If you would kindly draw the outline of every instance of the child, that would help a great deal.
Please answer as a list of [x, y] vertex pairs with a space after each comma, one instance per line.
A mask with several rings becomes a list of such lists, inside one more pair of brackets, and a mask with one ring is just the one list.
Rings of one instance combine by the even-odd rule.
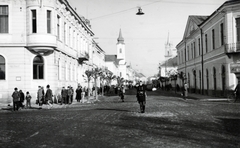
[[31, 96], [28, 91], [27, 93], [26, 91], [26, 108], [28, 108], [28, 105], [30, 109], [31, 107]]

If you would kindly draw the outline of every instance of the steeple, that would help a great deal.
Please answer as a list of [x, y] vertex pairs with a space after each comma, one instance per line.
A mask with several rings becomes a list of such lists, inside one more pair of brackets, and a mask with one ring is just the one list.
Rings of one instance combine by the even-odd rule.
[[119, 36], [117, 40], [119, 45], [119, 43], [125, 44], [124, 43], [124, 38], [122, 36], [121, 30], [120, 28]]

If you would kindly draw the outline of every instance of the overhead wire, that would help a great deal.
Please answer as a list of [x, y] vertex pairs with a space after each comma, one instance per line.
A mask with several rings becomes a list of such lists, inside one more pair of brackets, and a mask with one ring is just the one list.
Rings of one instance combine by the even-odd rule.
[[[157, 0], [158, 1], [154, 1], [150, 3], [148, 3], [137, 7], [142, 7], [154, 4], [155, 3], [161, 2], [164, 3], [168, 3], [183, 4], [188, 4], [193, 5], [191, 4], [206, 5], [220, 5], [216, 3], [201, 3], [187, 2], [183, 2], [171, 1]], [[134, 7], [120, 11], [104, 15], [88, 19], [92, 21], [93, 20], [102, 18], [114, 15], [128, 11], [135, 9], [137, 8], [135, 7]]]

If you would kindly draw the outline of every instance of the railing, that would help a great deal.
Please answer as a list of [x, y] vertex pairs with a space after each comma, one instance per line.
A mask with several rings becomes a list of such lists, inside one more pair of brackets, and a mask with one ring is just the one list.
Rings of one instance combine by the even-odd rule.
[[225, 53], [236, 53], [240, 52], [240, 42], [236, 42], [238, 43], [234, 43], [226, 44], [225, 47]]

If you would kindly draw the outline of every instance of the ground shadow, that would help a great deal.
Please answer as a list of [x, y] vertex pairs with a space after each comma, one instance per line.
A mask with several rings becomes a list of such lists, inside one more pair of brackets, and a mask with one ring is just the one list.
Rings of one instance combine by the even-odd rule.
[[93, 110], [103, 110], [116, 111], [127, 112], [131, 112], [129, 110], [119, 109], [105, 108], [97, 108]]
[[[21, 109], [22, 111], [33, 110], [41, 110], [43, 108], [35, 107], [30, 107], [32, 108], [27, 108]], [[0, 109], [8, 111], [13, 111], [13, 107], [7, 107], [3, 108]]]
[[226, 131], [231, 134], [238, 136], [240, 136], [240, 119], [238, 118], [216, 118], [220, 120], [221, 120]]

